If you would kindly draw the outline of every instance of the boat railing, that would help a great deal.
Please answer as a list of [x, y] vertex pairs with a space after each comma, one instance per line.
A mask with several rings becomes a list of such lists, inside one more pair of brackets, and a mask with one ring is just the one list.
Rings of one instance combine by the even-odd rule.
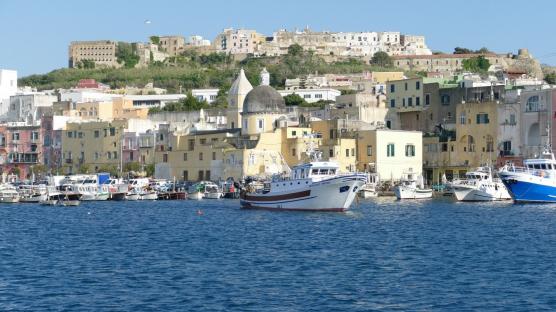
[[514, 173], [526, 173], [532, 175], [546, 178], [550, 178], [554, 176], [553, 171], [549, 169], [532, 169], [525, 167], [509, 166], [505, 166], [501, 171], [509, 172]]

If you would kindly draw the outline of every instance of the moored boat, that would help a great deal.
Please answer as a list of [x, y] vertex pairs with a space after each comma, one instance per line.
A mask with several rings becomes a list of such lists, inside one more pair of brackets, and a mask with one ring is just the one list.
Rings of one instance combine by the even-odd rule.
[[410, 173], [404, 175], [404, 176], [400, 182], [400, 184], [394, 187], [394, 192], [395, 196], [399, 199], [423, 199], [432, 198], [433, 191], [432, 189], [424, 188], [423, 183], [422, 177], [419, 177], [420, 181], [419, 182], [415, 179], [414, 174]]
[[492, 171], [490, 167], [480, 167], [475, 170], [466, 173], [466, 179], [459, 179], [454, 181], [450, 184], [455, 196], [458, 201], [490, 201], [507, 200], [511, 199], [509, 192], [500, 179], [492, 178]]
[[543, 153], [537, 158], [524, 160], [524, 167], [518, 167], [511, 164], [506, 164], [498, 173], [504, 184], [507, 188], [512, 198], [516, 202], [541, 202], [552, 203], [556, 202], [556, 161], [549, 144], [545, 148]]
[[20, 197], [19, 194], [14, 186], [10, 184], [3, 184], [1, 185], [0, 186], [0, 203], [16, 203], [20, 201]]
[[272, 181], [265, 182], [262, 190], [249, 190], [241, 192], [240, 201], [242, 208], [252, 208], [282, 210], [323, 211], [345, 211], [351, 206], [360, 188], [366, 181], [366, 175], [362, 173], [339, 173], [339, 164], [329, 161], [320, 161], [320, 152], [307, 151], [313, 161], [293, 167], [289, 177], [275, 177]]

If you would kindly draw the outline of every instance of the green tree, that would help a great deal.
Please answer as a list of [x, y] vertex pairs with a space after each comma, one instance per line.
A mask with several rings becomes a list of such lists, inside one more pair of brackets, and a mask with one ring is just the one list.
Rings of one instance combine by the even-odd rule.
[[133, 171], [138, 172], [142, 170], [141, 165], [139, 162], [129, 162], [124, 165], [124, 172], [128, 172]]
[[556, 72], [553, 72], [545, 74], [544, 78], [545, 82], [552, 85], [556, 84]]
[[460, 47], [456, 47], [455, 49], [454, 47], [454, 51], [453, 54], [470, 54], [474, 52], [474, 51], [469, 49]]
[[298, 56], [302, 54], [303, 52], [303, 48], [301, 45], [297, 44], [293, 44], [288, 47], [288, 55], [293, 56]]
[[479, 56], [466, 59], [462, 61], [462, 66], [465, 71], [468, 71], [476, 73], [483, 73], [487, 72], [490, 66], [490, 62], [484, 56], [480, 55]]
[[112, 176], [118, 176], [120, 175], [120, 171], [118, 169], [116, 165], [107, 164], [103, 164], [98, 168], [97, 172], [106, 172], [110, 174]]
[[85, 174], [90, 173], [90, 165], [88, 164], [81, 164], [78, 168], [78, 173], [81, 174]]
[[140, 56], [136, 55], [134, 46], [132, 44], [124, 42], [118, 42], [117, 46], [116, 51], [117, 62], [124, 65], [125, 68], [134, 68], [136, 64], [137, 64]]
[[159, 45], [160, 43], [160, 37], [158, 36], [150, 36], [149, 38], [151, 43], [156, 44], [154, 45]]
[[381, 51], [375, 53], [371, 59], [371, 64], [373, 64], [380, 67], [391, 67], [393, 66], [393, 62], [391, 57], [385, 52]]
[[290, 94], [285, 96], [284, 95], [285, 105], [290, 106], [300, 106], [306, 103], [305, 99], [302, 98], [302, 97], [295, 93]]
[[147, 177], [153, 177], [155, 172], [155, 165], [153, 164], [150, 164], [146, 165], [145, 169]]

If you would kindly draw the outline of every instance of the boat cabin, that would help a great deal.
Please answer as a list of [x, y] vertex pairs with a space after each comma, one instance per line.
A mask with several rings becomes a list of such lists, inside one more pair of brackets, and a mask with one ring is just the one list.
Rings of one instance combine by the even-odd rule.
[[339, 168], [338, 164], [331, 162], [313, 162], [301, 165], [293, 167], [289, 177], [293, 180], [317, 178], [324, 178], [337, 175]]

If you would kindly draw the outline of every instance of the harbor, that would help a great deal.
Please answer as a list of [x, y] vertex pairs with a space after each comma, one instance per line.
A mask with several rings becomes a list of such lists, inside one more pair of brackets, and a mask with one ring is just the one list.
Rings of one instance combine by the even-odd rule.
[[169, 311], [193, 310], [198, 311], [231, 310], [273, 311], [294, 310], [316, 311], [331, 310], [504, 310], [510, 306], [518, 310], [527, 310], [531, 307], [550, 310], [553, 305], [555, 246], [552, 239], [556, 236], [556, 205], [514, 205], [511, 201], [480, 203], [456, 202], [446, 197], [429, 200], [396, 200], [393, 196], [358, 200], [346, 213], [293, 212], [279, 213], [271, 211], [239, 209], [239, 200], [121, 201], [84, 202], [78, 207], [46, 206], [35, 204], [4, 205], [0, 210], [2, 281], [2, 292], [12, 294], [8, 297], [0, 296], [0, 305], [7, 310], [47, 310], [54, 306], [62, 310], [110, 310], [115, 309], [145, 311], [160, 308]]

